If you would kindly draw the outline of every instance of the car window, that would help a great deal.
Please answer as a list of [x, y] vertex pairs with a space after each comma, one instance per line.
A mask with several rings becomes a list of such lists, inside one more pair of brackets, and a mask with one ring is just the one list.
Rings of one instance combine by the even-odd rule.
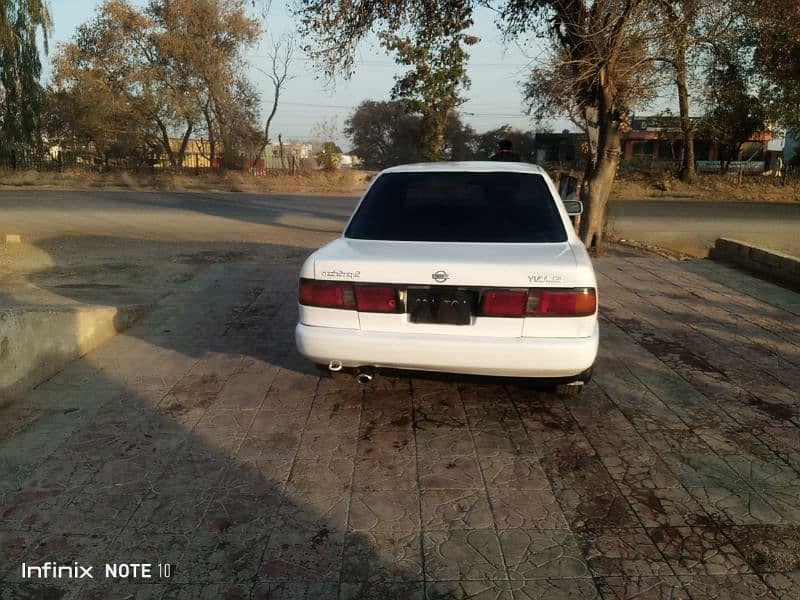
[[409, 172], [383, 174], [372, 186], [353, 217], [345, 233], [348, 238], [380, 240], [497, 243], [538, 243], [566, 241], [567, 237], [560, 215], [544, 178], [537, 174], [506, 172]]

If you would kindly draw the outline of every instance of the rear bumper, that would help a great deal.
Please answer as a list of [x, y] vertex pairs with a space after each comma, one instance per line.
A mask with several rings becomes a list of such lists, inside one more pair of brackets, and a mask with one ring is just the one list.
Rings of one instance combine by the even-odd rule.
[[502, 338], [471, 336], [418, 334], [364, 331], [360, 330], [311, 326], [299, 323], [294, 331], [298, 351], [316, 363], [327, 364], [332, 360], [340, 360], [344, 367], [374, 366], [388, 368], [498, 376], [555, 378], [572, 377], [585, 371], [593, 365], [598, 352], [599, 334], [596, 324], [592, 336], [581, 338]]

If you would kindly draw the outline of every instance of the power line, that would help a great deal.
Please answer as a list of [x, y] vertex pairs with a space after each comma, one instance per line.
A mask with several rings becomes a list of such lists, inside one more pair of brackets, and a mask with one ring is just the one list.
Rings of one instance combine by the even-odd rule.
[[[496, 68], [500, 67], [521, 68], [529, 67], [529, 64], [501, 63], [480, 63], [468, 62], [468, 67], [477, 67]], [[364, 60], [353, 60], [356, 65], [394, 66], [402, 66], [390, 60], [385, 61], [381, 60], [366, 59]], [[247, 54], [246, 58], [256, 58], [271, 59], [272, 57], [266, 54]], [[308, 58], [294, 57], [289, 60], [297, 62], [302, 62], [306, 63], [311, 62]]]
[[[345, 105], [323, 104], [313, 103], [291, 102], [281, 102], [279, 106], [291, 106], [305, 108], [319, 108], [334, 109], [353, 110], [358, 107], [355, 105]], [[501, 113], [462, 111], [460, 113], [466, 116], [485, 117], [512, 118], [527, 117], [523, 112], [513, 114], [505, 113]]]

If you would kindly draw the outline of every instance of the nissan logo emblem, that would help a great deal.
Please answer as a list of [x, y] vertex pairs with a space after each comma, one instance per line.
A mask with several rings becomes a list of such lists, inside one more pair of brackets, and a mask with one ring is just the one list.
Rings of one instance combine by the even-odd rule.
[[432, 278], [435, 282], [439, 283], [443, 283], [449, 279], [449, 276], [447, 272], [443, 270], [439, 270], [432, 274]]

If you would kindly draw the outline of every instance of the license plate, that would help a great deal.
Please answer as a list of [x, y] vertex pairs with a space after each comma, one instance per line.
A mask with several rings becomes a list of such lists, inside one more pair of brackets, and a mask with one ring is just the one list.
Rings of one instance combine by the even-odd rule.
[[407, 298], [408, 310], [411, 322], [418, 323], [448, 324], [457, 325], [470, 325], [473, 305], [473, 292], [458, 290], [447, 290], [439, 289], [435, 290], [409, 288]]

